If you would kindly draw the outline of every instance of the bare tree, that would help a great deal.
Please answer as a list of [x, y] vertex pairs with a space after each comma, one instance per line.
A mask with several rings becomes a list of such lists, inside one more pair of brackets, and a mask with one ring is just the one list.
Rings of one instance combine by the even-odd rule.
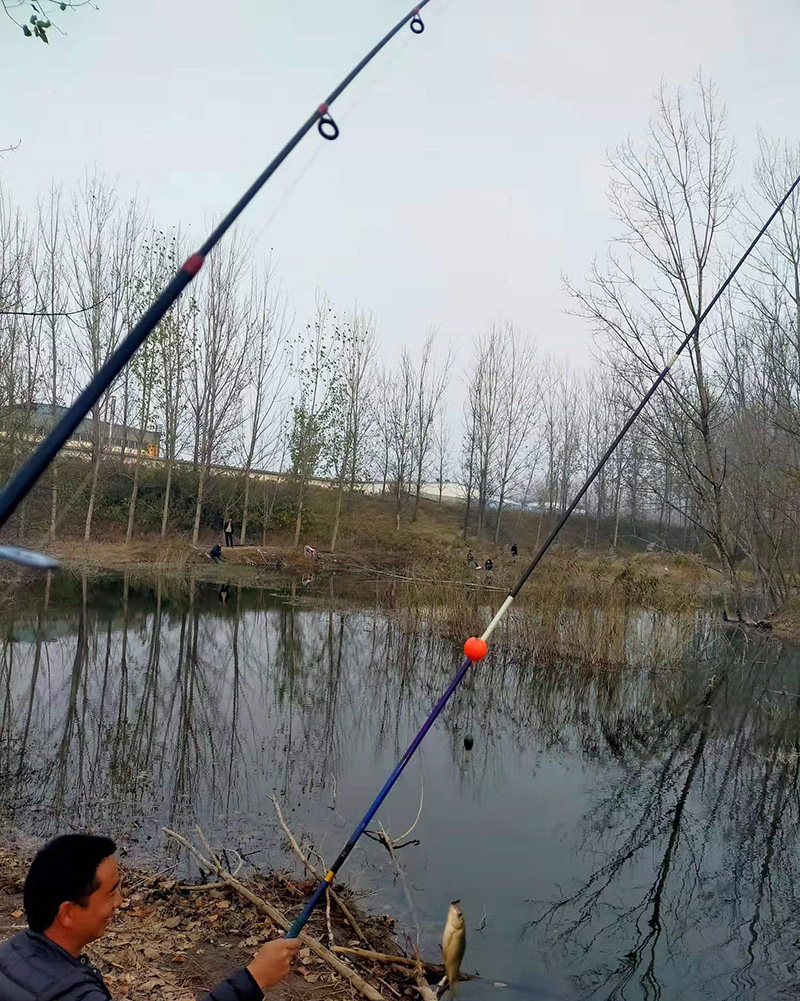
[[[133, 281], [140, 253], [139, 243], [143, 225], [141, 213], [135, 202], [131, 202], [124, 211], [118, 211], [115, 190], [99, 177], [87, 178], [73, 201], [69, 237], [70, 283], [80, 311], [75, 318], [77, 354], [82, 364], [81, 376], [92, 376], [98, 372], [116, 346], [121, 335], [131, 323], [129, 290]], [[102, 464], [109, 445], [110, 434], [102, 429], [107, 426], [113, 429], [113, 414], [109, 423], [108, 404], [111, 395], [107, 392], [92, 408], [91, 428], [92, 474], [85, 524], [84, 539], [89, 541]]]
[[238, 293], [243, 280], [246, 249], [241, 240], [234, 238], [210, 257], [202, 274], [203, 278], [198, 296], [199, 308], [189, 372], [189, 399], [193, 418], [196, 423], [195, 446], [195, 461], [198, 471], [198, 480], [192, 541], [195, 546], [198, 540], [206, 486], [212, 463], [231, 453], [234, 447], [233, 436], [241, 422], [241, 407], [246, 359], [244, 336], [246, 328], [246, 314]]
[[537, 362], [535, 343], [510, 324], [506, 324], [502, 333], [501, 348], [501, 381], [499, 399], [500, 444], [497, 459], [497, 511], [494, 538], [496, 544], [499, 540], [502, 513], [508, 490], [523, 467], [531, 466], [531, 439], [537, 420], [541, 390], [541, 376]]
[[247, 319], [246, 339], [245, 396], [249, 428], [244, 467], [245, 483], [240, 538], [240, 546], [246, 543], [253, 461], [262, 462], [269, 448], [274, 449], [278, 434], [278, 413], [286, 371], [286, 359], [284, 347], [290, 333], [285, 300], [274, 289], [274, 271], [268, 263], [258, 283], [254, 281], [250, 296], [251, 312]]
[[442, 362], [437, 364], [434, 354], [436, 331], [430, 329], [424, 343], [419, 364], [414, 371], [414, 412], [413, 416], [414, 460], [416, 476], [415, 498], [412, 521], [417, 521], [423, 476], [433, 444], [434, 436], [434, 422], [448, 384], [450, 371], [452, 364], [452, 350], [448, 349]]
[[444, 484], [447, 480], [451, 458], [451, 442], [452, 438], [450, 424], [447, 418], [444, 405], [441, 401], [438, 408], [436, 428], [433, 445], [436, 462], [436, 480], [438, 487], [438, 502], [442, 504]]
[[403, 495], [407, 478], [412, 467], [413, 447], [415, 388], [415, 372], [409, 355], [405, 347], [402, 352], [399, 370], [387, 382], [384, 389], [387, 395], [387, 410], [389, 437], [389, 473], [393, 487], [395, 503], [395, 524], [398, 531], [400, 526]]
[[462, 442], [461, 470], [465, 492], [465, 506], [462, 536], [465, 543], [468, 537], [470, 513], [474, 492], [476, 465], [478, 418], [478, 388], [477, 380], [472, 377], [467, 388], [467, 395], [464, 405], [464, 434]]
[[332, 414], [336, 399], [336, 382], [338, 374], [336, 359], [342, 340], [342, 331], [325, 294], [317, 293], [315, 323], [307, 325], [305, 337], [298, 339], [294, 368], [298, 381], [298, 391], [292, 405], [289, 447], [293, 471], [298, 486], [294, 541], [295, 548], [299, 543], [308, 482], [327, 455]]
[[[137, 431], [134, 447], [134, 476], [129, 502], [125, 545], [131, 542], [135, 516], [145, 436], [157, 404], [159, 389], [164, 373], [161, 362], [164, 333], [158, 327], [140, 347], [125, 370], [130, 377], [126, 385], [123, 425], [127, 430], [129, 403], [129, 395], [133, 389], [133, 402]], [[138, 315], [161, 289], [170, 275], [176, 270], [178, 252], [174, 241], [160, 231], [153, 230], [148, 241], [142, 245], [143, 264], [132, 285], [130, 302], [134, 315]], [[127, 444], [127, 431], [123, 435], [122, 458]]]
[[[608, 348], [616, 378], [628, 384], [635, 397], [664, 365], [677, 343], [695, 325], [707, 302], [709, 282], [725, 251], [720, 242], [735, 203], [729, 186], [734, 154], [724, 135], [725, 116], [714, 87], [699, 81], [697, 111], [691, 113], [681, 92], [671, 100], [662, 88], [643, 151], [629, 141], [612, 155], [611, 201], [623, 231], [617, 245], [630, 251], [627, 260], [612, 250], [606, 272], [596, 267], [586, 289], [571, 289], [583, 314], [590, 320]], [[703, 530], [717, 554], [736, 613], [742, 613], [742, 594], [736, 566], [737, 550], [728, 515], [724, 450], [725, 413], [709, 364], [708, 332], [694, 336], [689, 347], [690, 374], [681, 368], [667, 380], [667, 402], [645, 412], [645, 426], [674, 463], [679, 463], [693, 491]], [[683, 439], [675, 436], [677, 418], [689, 417], [692, 433]]]
[[[157, 383], [156, 411], [163, 428], [163, 458], [166, 470], [160, 534], [162, 539], [166, 537], [169, 520], [173, 472], [178, 455], [186, 443], [188, 432], [186, 414], [188, 399], [188, 380], [191, 357], [186, 345], [195, 343], [199, 305], [194, 290], [187, 290], [166, 315], [153, 333], [157, 346], [161, 375]], [[169, 238], [170, 255], [176, 259], [183, 257], [183, 241], [179, 231], [173, 231]]]
[[335, 382], [335, 401], [332, 412], [332, 460], [337, 482], [337, 499], [330, 545], [331, 553], [335, 550], [338, 536], [345, 482], [349, 478], [350, 495], [354, 491], [357, 472], [362, 460], [363, 445], [371, 419], [370, 390], [377, 344], [374, 317], [356, 308], [347, 320], [342, 346], [336, 361], [338, 372]]
[[[45, 314], [41, 319], [47, 329], [49, 342], [49, 375], [48, 384], [51, 413], [54, 418], [61, 399], [62, 387], [68, 363], [59, 349], [65, 338], [63, 314], [66, 310], [67, 294], [63, 264], [64, 244], [62, 225], [61, 188], [52, 183], [45, 198], [39, 201], [37, 211], [37, 265], [34, 272], [37, 280], [37, 301]], [[52, 466], [52, 477], [49, 534], [50, 541], [55, 540], [58, 508], [58, 461], [53, 461]]]
[[477, 339], [475, 348], [476, 352], [470, 390], [470, 398], [474, 410], [473, 421], [475, 432], [474, 447], [478, 501], [477, 537], [481, 539], [489, 502], [494, 492], [495, 484], [493, 478], [495, 472], [498, 444], [500, 440], [501, 406], [501, 394], [503, 374], [503, 349], [502, 328], [494, 323], [486, 333]]

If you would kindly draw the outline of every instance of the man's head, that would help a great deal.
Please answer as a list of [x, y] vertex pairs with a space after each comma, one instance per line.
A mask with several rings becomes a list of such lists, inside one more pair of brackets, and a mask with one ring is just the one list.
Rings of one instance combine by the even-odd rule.
[[86, 944], [102, 936], [111, 918], [122, 902], [118, 867], [113, 855], [117, 847], [111, 838], [80, 834], [71, 834], [56, 838], [43, 847], [33, 860], [24, 885], [23, 902], [29, 926], [32, 931], [46, 934], [69, 952], [77, 956]]

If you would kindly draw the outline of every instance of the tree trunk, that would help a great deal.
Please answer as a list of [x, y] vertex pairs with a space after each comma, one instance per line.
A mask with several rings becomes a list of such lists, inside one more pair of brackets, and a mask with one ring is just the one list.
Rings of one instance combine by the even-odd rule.
[[91, 532], [91, 526], [96, 497], [100, 466], [101, 461], [99, 455], [94, 461], [93, 472], [87, 512], [85, 522], [84, 541], [89, 541]]
[[192, 544], [197, 546], [200, 525], [206, 475], [207, 467], [205, 461], [200, 465], [197, 497], [192, 539]]
[[304, 501], [306, 478], [304, 475], [301, 481], [298, 497], [298, 509], [296, 519], [295, 531], [293, 543], [293, 548], [297, 548], [300, 539]]
[[467, 539], [471, 499], [471, 494], [468, 489], [465, 505], [465, 512], [462, 536], [464, 543]]
[[240, 546], [245, 545], [247, 524], [248, 520], [249, 503], [251, 480], [251, 470], [249, 461], [245, 473], [245, 488], [243, 502], [242, 525], [240, 535]]
[[51, 493], [51, 506], [50, 519], [49, 538], [51, 542], [55, 540], [57, 523], [58, 495], [58, 473], [57, 475], [58, 465], [56, 460], [52, 465], [52, 471], [53, 475]]
[[594, 547], [596, 550], [598, 543], [599, 527], [601, 516], [601, 498], [599, 492], [598, 493], [595, 516], [594, 537]]
[[340, 478], [336, 510], [330, 546], [330, 551], [334, 552], [336, 545], [338, 535], [344, 488], [344, 480]]
[[497, 514], [494, 537], [494, 543], [498, 545], [500, 532], [501, 519], [504, 503], [504, 488], [502, 488], [500, 493]]
[[401, 505], [402, 487], [402, 480], [400, 472], [398, 470], [398, 477], [396, 495], [396, 503], [395, 512], [396, 530], [399, 530], [400, 526]]
[[133, 528], [137, 498], [138, 497], [139, 477], [141, 461], [138, 455], [135, 466], [133, 486], [129, 503], [129, 508], [128, 519], [125, 542], [126, 546], [130, 544]]
[[417, 521], [420, 498], [422, 475], [422, 459], [420, 458], [417, 471], [416, 486], [416, 491], [414, 509], [412, 517], [412, 523]]
[[266, 546], [267, 528], [269, 518], [267, 501], [268, 495], [268, 480], [265, 476], [263, 487], [263, 500], [262, 523], [262, 548]]
[[169, 458], [167, 466], [167, 476], [162, 514], [161, 533], [161, 539], [165, 538], [168, 522], [171, 487], [171, 483], [173, 468], [173, 459]]
[[360, 437], [358, 433], [358, 429], [354, 427], [352, 446], [352, 456], [350, 477], [348, 499], [348, 510], [350, 509], [355, 488], [356, 475], [357, 471], [357, 460]]
[[382, 483], [381, 496], [385, 495], [388, 477], [389, 459], [389, 449], [387, 444], [384, 450], [384, 457], [383, 466]]

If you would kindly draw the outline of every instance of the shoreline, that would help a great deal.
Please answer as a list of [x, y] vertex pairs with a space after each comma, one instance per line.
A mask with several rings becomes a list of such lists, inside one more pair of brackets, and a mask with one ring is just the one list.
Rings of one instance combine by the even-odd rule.
[[[199, 581], [264, 586], [265, 581], [336, 577], [406, 585], [411, 589], [434, 588], [439, 598], [452, 598], [463, 591], [505, 594], [518, 578], [531, 554], [523, 551], [515, 562], [504, 547], [483, 546], [481, 550], [493, 558], [494, 570], [475, 569], [464, 560], [462, 543], [436, 547], [428, 556], [416, 546], [382, 550], [364, 547], [331, 553], [319, 550], [314, 558], [305, 555], [302, 549], [280, 544], [223, 548], [218, 562], [209, 556], [210, 544], [194, 546], [180, 539], [164, 544], [158, 539], [120, 543], [65, 540], [48, 547], [46, 551], [60, 560], [63, 572], [93, 576], [130, 573], [142, 578], [173, 577]], [[609, 602], [666, 610], [704, 606], [720, 594], [719, 574], [688, 554], [632, 553], [554, 548], [540, 567], [529, 588], [522, 592], [518, 605]]]

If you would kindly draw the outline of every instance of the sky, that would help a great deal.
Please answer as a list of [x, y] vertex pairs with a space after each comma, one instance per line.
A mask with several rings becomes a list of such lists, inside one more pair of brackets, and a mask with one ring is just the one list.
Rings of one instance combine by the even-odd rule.
[[[569, 314], [561, 277], [580, 280], [617, 231], [607, 203], [607, 152], [628, 137], [643, 136], [658, 85], [691, 89], [699, 70], [717, 84], [728, 109], [728, 129], [739, 150], [738, 178], [744, 185], [750, 176], [759, 127], [770, 137], [798, 141], [800, 4], [793, 0], [483, 0], [432, 0], [423, 12], [426, 29], [419, 37], [405, 28], [331, 109], [342, 131], [336, 143], [310, 133], [248, 210], [243, 220], [261, 258], [270, 252], [298, 325], [310, 319], [316, 289], [326, 290], [339, 311], [357, 304], [374, 312], [389, 360], [406, 344], [413, 352], [432, 325], [456, 348], [458, 367], [467, 363], [472, 337], [493, 320], [511, 320], [530, 332], [542, 350], [582, 366], [592, 343], [585, 322]], [[14, 202], [29, 208], [53, 178], [73, 189], [88, 169], [116, 180], [121, 196], [139, 196], [162, 225], [180, 224], [199, 240], [356, 61], [408, 10], [411, 0], [99, 0], [98, 7], [62, 13], [48, 47], [0, 19], [0, 64], [5, 96], [0, 124], [0, 147], [22, 141], [0, 161], [0, 180]]]

